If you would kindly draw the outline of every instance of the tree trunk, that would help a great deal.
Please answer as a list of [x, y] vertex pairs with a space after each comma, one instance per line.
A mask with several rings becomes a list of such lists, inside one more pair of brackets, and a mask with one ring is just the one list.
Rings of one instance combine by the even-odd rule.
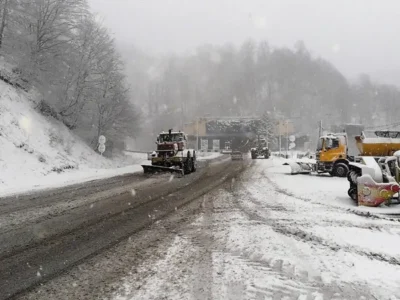
[[3, 10], [1, 23], [0, 28], [0, 48], [2, 47], [3, 41], [4, 31], [6, 23], [7, 13], [8, 0], [3, 0]]

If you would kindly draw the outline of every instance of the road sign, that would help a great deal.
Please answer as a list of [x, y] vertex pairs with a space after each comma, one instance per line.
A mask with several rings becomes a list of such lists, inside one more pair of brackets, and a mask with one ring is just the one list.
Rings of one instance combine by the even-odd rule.
[[295, 141], [295, 137], [296, 136], [293, 135], [289, 136], [289, 140], [290, 142], [294, 142]]
[[98, 151], [102, 154], [105, 152], [106, 146], [103, 144], [99, 144], [98, 149]]
[[105, 144], [106, 140], [106, 137], [104, 135], [100, 135], [98, 140], [99, 144]]
[[293, 142], [292, 141], [289, 145], [289, 149], [291, 149], [295, 148], [296, 144]]

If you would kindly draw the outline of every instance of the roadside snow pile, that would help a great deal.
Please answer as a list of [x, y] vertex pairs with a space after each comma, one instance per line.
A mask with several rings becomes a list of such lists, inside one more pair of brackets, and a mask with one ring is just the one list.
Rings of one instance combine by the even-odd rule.
[[104, 171], [104, 169], [115, 168], [133, 160], [120, 159], [112, 161], [98, 155], [82, 141], [71, 133], [63, 124], [53, 119], [44, 117], [34, 109], [34, 103], [29, 98], [29, 94], [18, 90], [0, 80], [0, 190], [0, 194], [6, 194], [15, 191], [20, 192], [34, 187], [51, 185], [56, 183], [60, 184], [71, 179], [78, 180], [87, 177], [92, 177]]
[[218, 152], [197, 152], [196, 155], [198, 160], [208, 160], [216, 158], [221, 156], [222, 154]]

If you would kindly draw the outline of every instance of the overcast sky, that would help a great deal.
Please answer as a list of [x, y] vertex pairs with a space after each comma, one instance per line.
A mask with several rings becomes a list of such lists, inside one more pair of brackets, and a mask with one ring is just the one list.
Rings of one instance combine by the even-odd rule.
[[394, 74], [400, 75], [400, 0], [89, 0], [93, 10], [104, 19], [104, 23], [113, 32], [118, 43], [132, 43], [143, 49], [158, 53], [175, 51], [180, 52], [190, 50], [203, 43], [222, 44], [228, 42], [239, 43], [250, 37], [257, 39], [267, 39], [272, 46], [287, 46], [292, 47], [297, 40], [303, 40], [314, 56], [321, 56], [329, 60], [348, 77], [353, 77], [362, 72], [382, 77], [384, 82]]

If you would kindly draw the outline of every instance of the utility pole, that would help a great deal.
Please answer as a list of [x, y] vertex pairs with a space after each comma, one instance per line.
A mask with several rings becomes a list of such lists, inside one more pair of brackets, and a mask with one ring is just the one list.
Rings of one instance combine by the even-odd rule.
[[289, 137], [288, 130], [288, 126], [289, 122], [290, 121], [286, 120], [286, 158], [288, 158], [289, 143], [289, 139], [287, 138]]
[[198, 117], [196, 122], [197, 122], [196, 137], [196, 146], [197, 144], [196, 148], [198, 152], [199, 150], [199, 117]]
[[282, 125], [280, 120], [278, 124], [279, 126], [278, 125], [279, 131], [279, 157], [281, 157], [281, 139], [282, 131], [281, 133]]
[[319, 123], [319, 137], [318, 137], [319, 139], [322, 135], [322, 120], [320, 120]]

